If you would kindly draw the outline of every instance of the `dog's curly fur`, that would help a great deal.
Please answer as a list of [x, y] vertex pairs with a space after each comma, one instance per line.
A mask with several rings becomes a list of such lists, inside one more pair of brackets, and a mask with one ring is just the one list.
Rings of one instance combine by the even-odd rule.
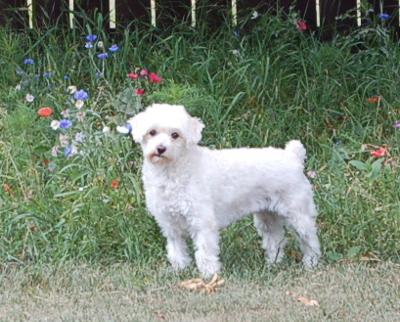
[[307, 268], [317, 265], [320, 255], [320, 250], [315, 219], [317, 214], [313, 198], [312, 187], [303, 172], [306, 152], [300, 141], [290, 141], [283, 150], [271, 147], [256, 149], [245, 148], [233, 149], [213, 150], [198, 145], [204, 125], [199, 119], [190, 116], [182, 105], [154, 104], [130, 120], [133, 139], [141, 145], [144, 154], [143, 179], [148, 210], [155, 218], [167, 240], [168, 259], [175, 269], [184, 269], [191, 262], [186, 245], [186, 238], [190, 236], [194, 240], [196, 264], [201, 274], [207, 277], [219, 271], [221, 267], [219, 259], [219, 230], [246, 215], [253, 214], [256, 228], [262, 238], [262, 245], [266, 252], [268, 263], [276, 263], [282, 259], [285, 242], [285, 226], [292, 228], [296, 233], [304, 256], [302, 261]]

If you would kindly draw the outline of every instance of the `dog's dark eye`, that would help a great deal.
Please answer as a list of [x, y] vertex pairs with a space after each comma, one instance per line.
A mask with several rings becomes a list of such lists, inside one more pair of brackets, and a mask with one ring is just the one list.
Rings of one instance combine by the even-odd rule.
[[154, 130], [152, 130], [148, 133], [152, 136], [155, 136], [157, 133], [157, 131], [153, 129]]
[[179, 138], [179, 134], [177, 132], [173, 132], [171, 135], [172, 138], [175, 139]]

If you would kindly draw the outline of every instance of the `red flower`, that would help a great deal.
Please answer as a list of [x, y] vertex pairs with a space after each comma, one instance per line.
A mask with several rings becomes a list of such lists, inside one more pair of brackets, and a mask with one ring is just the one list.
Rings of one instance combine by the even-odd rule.
[[304, 20], [298, 20], [296, 24], [297, 29], [301, 32], [305, 32], [309, 28], [307, 22]]
[[120, 180], [118, 179], [113, 179], [111, 182], [111, 188], [116, 190], [117, 189], [118, 189], [120, 184]]
[[151, 73], [150, 72], [149, 77], [151, 83], [156, 83], [156, 84], [161, 82], [163, 79], [155, 73]]
[[148, 70], [144, 68], [145, 69], [141, 69], [139, 73], [141, 77], [149, 76], [148, 75]]
[[134, 81], [135, 79], [136, 81], [139, 77], [140, 76], [136, 73], [130, 73], [126, 75], [128, 76], [127, 77]]
[[371, 152], [371, 156], [375, 158], [377, 158], [384, 157], [388, 155], [388, 152], [386, 148], [382, 147], [379, 148], [379, 149], [372, 151]]
[[40, 117], [47, 118], [53, 115], [53, 111], [54, 112], [52, 108], [50, 107], [43, 107], [39, 109], [37, 113]]
[[367, 99], [368, 103], [379, 103], [381, 101], [382, 97], [380, 96], [373, 96]]
[[135, 93], [137, 96], [141, 96], [144, 95], [145, 91], [144, 89], [140, 88], [136, 89], [135, 88]]

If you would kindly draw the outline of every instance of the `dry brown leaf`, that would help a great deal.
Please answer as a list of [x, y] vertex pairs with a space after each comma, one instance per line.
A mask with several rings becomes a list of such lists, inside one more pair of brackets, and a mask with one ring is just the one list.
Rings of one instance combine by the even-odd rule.
[[225, 281], [223, 280], [225, 279], [220, 279], [218, 275], [214, 274], [211, 280], [207, 283], [202, 279], [201, 278], [197, 278], [184, 281], [183, 281], [178, 285], [181, 287], [191, 291], [196, 291], [205, 292], [208, 294], [214, 293], [217, 289], [219, 287], [223, 285]]
[[292, 292], [289, 291], [285, 293], [287, 294], [287, 295], [292, 297], [297, 300], [296, 301], [300, 302], [305, 305], [308, 306], [319, 306], [319, 305], [318, 301], [314, 300], [315, 299], [310, 299], [304, 296], [298, 296]]
[[299, 296], [298, 298], [297, 296], [297, 301], [301, 302], [302, 303], [307, 306], [319, 306], [319, 304], [316, 300], [310, 299], [307, 298], [303, 296]]

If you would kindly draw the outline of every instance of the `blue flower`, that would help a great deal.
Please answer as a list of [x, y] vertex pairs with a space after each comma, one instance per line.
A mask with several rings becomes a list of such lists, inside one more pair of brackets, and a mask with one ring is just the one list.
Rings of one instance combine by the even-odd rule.
[[233, 31], [233, 35], [238, 38], [240, 38], [240, 32], [239, 28], [237, 28]]
[[85, 47], [85, 48], [89, 49], [93, 48], [93, 44], [91, 42], [86, 42]]
[[108, 53], [101, 53], [97, 55], [98, 58], [102, 60], [104, 60], [108, 58]]
[[98, 36], [94, 34], [90, 34], [86, 36], [86, 40], [89, 42], [93, 42], [96, 41], [97, 37]]
[[24, 59], [23, 63], [26, 65], [33, 65], [35, 63], [33, 59], [31, 58], [28, 58]]
[[103, 77], [103, 73], [99, 72], [95, 72], [97, 73], [95, 75], [97, 79], [102, 78]]
[[50, 72], [45, 72], [43, 73], [43, 77], [47, 79], [52, 77], [53, 75], [53, 73], [49, 71]]
[[64, 75], [63, 79], [67, 81], [68, 80], [70, 80], [70, 76], [68, 75]]
[[60, 119], [59, 128], [66, 129], [70, 129], [68, 128], [72, 127], [72, 122], [70, 120], [66, 119], [62, 119], [61, 121]]
[[118, 45], [114, 44], [109, 48], [109, 49], [110, 52], [114, 53], [118, 51], [119, 49]]
[[74, 99], [77, 100], [85, 101], [89, 99], [89, 96], [87, 92], [83, 90], [79, 90], [74, 93]]
[[390, 19], [390, 14], [386, 13], [381, 13], [378, 15], [379, 19], [381, 19], [382, 21], [386, 21]]

